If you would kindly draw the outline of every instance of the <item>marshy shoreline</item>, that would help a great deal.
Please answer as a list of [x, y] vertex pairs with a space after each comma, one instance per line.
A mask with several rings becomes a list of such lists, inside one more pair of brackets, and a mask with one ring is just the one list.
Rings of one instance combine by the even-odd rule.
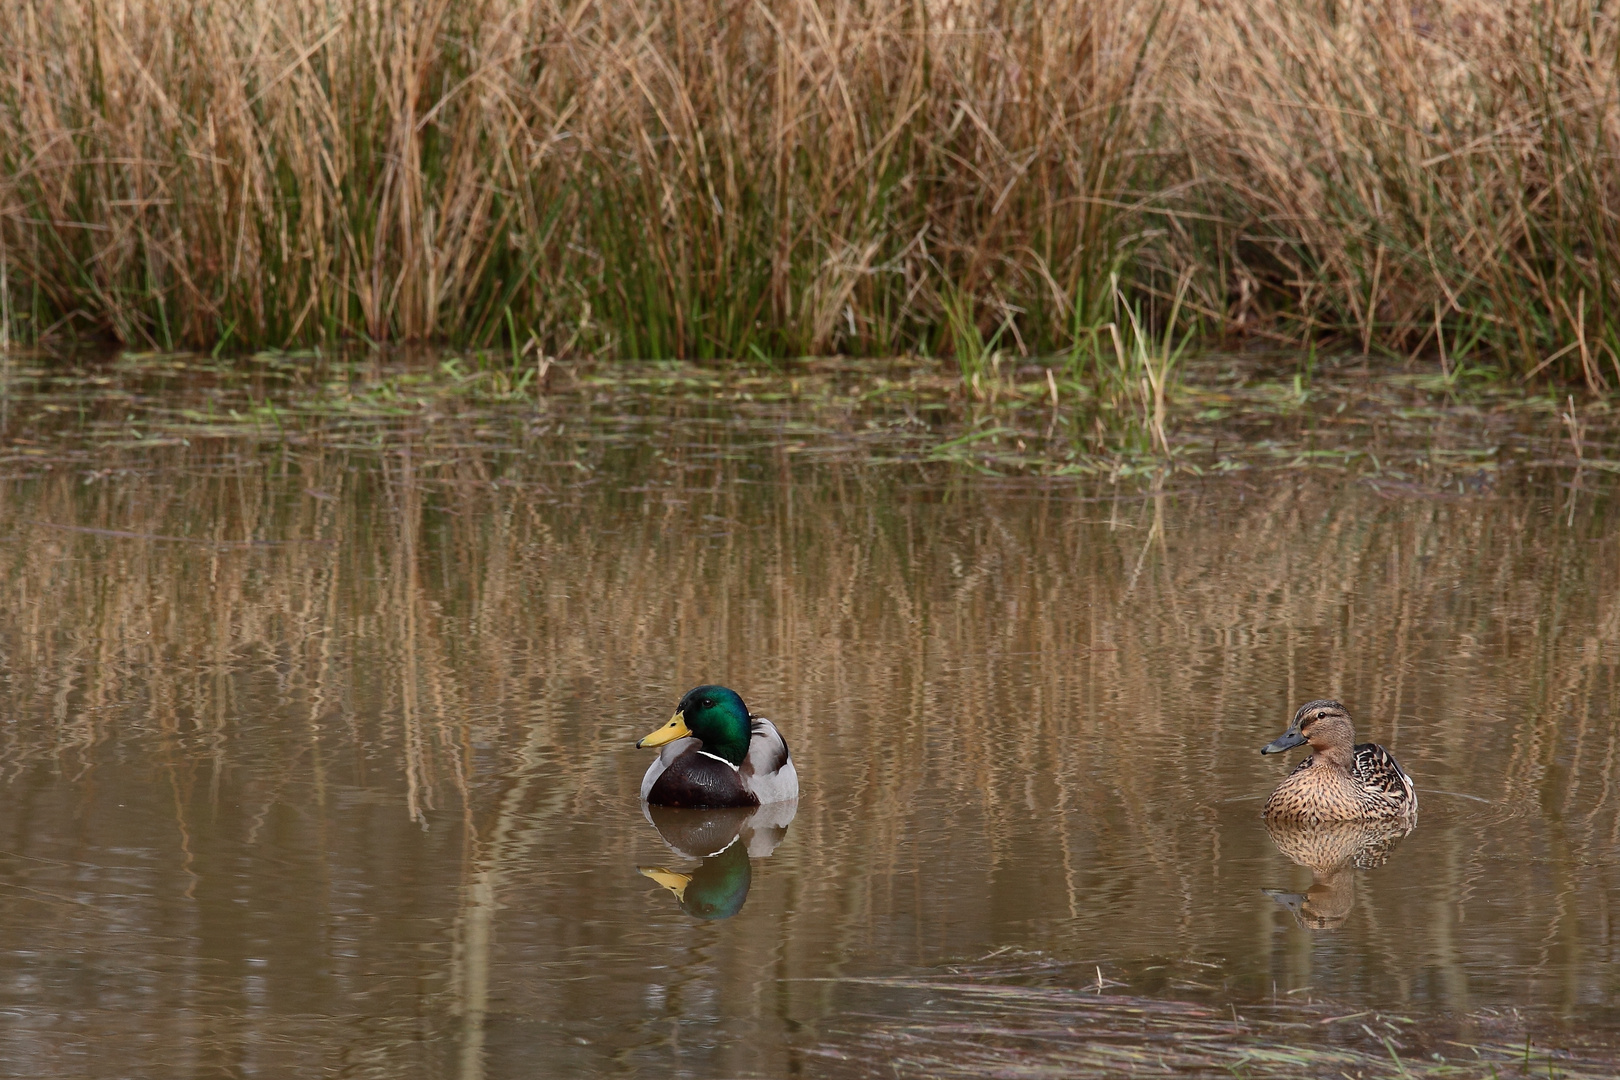
[[14, 349], [0, 355], [0, 438], [11, 444], [0, 463], [78, 462], [99, 476], [98, 459], [113, 449], [241, 440], [267, 451], [327, 444], [336, 432], [382, 447], [434, 432], [443, 439], [487, 428], [504, 432], [491, 446], [527, 445], [528, 433], [576, 415], [595, 425], [673, 410], [764, 441], [780, 458], [898, 469], [924, 485], [975, 476], [995, 480], [1100, 479], [1135, 490], [1245, 473], [1256, 483], [1291, 472], [1333, 472], [1355, 478], [1387, 497], [1469, 498], [1507, 487], [1576, 493], [1607, 492], [1620, 472], [1620, 418], [1611, 399], [1507, 379], [1491, 369], [1423, 370], [1417, 365], [1348, 354], [1322, 356], [1303, 369], [1294, 352], [1205, 353], [1179, 361], [1155, 393], [1142, 367], [1105, 369], [1101, 378], [1078, 377], [1060, 361], [1021, 362], [993, 354], [984, 372], [966, 381], [950, 359], [824, 357], [766, 363], [513, 358], [502, 351], [411, 346], [266, 350], [234, 358], [182, 351]]
[[1612, 1], [1343, 5], [1326, 0], [997, 3], [775, 0], [771, 3], [384, 0], [368, 4], [281, 0], [257, 5], [23, 0], [0, 14], [0, 338], [15, 343], [104, 334], [135, 347], [243, 351], [345, 341], [434, 341], [533, 357], [763, 359], [829, 354], [953, 356], [970, 382], [998, 357], [1061, 357], [1075, 377], [1120, 366], [1136, 350], [1162, 354], [1243, 340], [1396, 356], [1448, 377], [1461, 367], [1556, 379], [1600, 394], [1620, 383], [1620, 6]]

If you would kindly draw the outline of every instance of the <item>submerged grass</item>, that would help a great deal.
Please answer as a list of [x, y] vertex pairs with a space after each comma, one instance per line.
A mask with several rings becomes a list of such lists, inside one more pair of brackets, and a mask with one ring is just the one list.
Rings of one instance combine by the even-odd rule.
[[1514, 476], [1549, 478], [1581, 491], [1607, 487], [1620, 473], [1620, 414], [1606, 401], [1580, 401], [1569, 392], [1539, 394], [1462, 369], [1441, 376], [1331, 354], [1316, 359], [1307, 379], [1288, 354], [1182, 356], [1185, 344], [1168, 334], [1150, 335], [1121, 300], [1119, 321], [1104, 328], [1114, 359], [1080, 365], [1025, 363], [996, 351], [966, 386], [955, 364], [910, 358], [875, 361], [833, 358], [772, 364], [703, 365], [674, 361], [627, 363], [557, 362], [533, 350], [265, 350], [234, 362], [185, 352], [129, 351], [104, 359], [12, 353], [0, 367], [0, 475], [43, 454], [65, 453], [92, 460], [106, 448], [240, 437], [266, 445], [382, 447], [427, 424], [526, 425], [575, 407], [651, 412], [676, 407], [755, 434], [789, 454], [815, 454], [879, 466], [1016, 477], [1086, 475], [1150, 483], [1240, 471], [1328, 470], [1358, 476], [1381, 492], [1452, 498], [1479, 494]]
[[1292, 1078], [1322, 1077], [1500, 1080], [1507, 1077], [1596, 1078], [1612, 1076], [1614, 1061], [1608, 1047], [1582, 1048], [1577, 1040], [1545, 1023], [1546, 1034], [1517, 1012], [1487, 1011], [1438, 1023], [1371, 1009], [1292, 1001], [1279, 1005], [1217, 1005], [1111, 993], [1098, 967], [1098, 986], [1092, 989], [1020, 985], [966, 975], [951, 977], [843, 979], [834, 981], [917, 999], [905, 1016], [886, 1017], [826, 1041], [812, 1051], [830, 1075], [964, 1077], [1113, 1077], [1138, 1074], [1196, 1077]]
[[741, 358], [953, 352], [968, 384], [1004, 356], [1064, 355], [1107, 368], [1119, 290], [1147, 333], [1162, 335], [1183, 290], [1184, 334], [1341, 342], [1432, 362], [1446, 376], [1466, 366], [1579, 380], [1598, 393], [1620, 382], [1620, 4], [1613, 0], [1428, 0], [1394, 7], [1315, 0], [1062, 0], [1046, 5], [958, 0], [475, 0], [277, 0], [246, 6], [199, 0], [22, 0], [0, 7], [0, 336], [24, 341], [84, 330], [146, 347], [237, 350], [347, 339], [434, 339], [543, 357]]

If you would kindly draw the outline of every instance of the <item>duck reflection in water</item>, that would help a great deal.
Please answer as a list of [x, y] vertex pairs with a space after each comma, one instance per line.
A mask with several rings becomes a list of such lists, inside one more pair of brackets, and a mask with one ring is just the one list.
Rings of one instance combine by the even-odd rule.
[[672, 892], [685, 913], [705, 921], [729, 918], [743, 908], [751, 883], [751, 859], [769, 857], [781, 842], [797, 810], [797, 799], [751, 808], [689, 809], [643, 804], [645, 814], [672, 850], [685, 860], [701, 860], [697, 867], [679, 871], [663, 867], [638, 867], [640, 873]]
[[1288, 859], [1311, 870], [1312, 884], [1303, 894], [1274, 889], [1261, 890], [1291, 911], [1301, 926], [1311, 930], [1334, 929], [1346, 921], [1355, 903], [1356, 871], [1378, 868], [1386, 862], [1397, 843], [1414, 828], [1411, 820], [1358, 821], [1335, 821], [1312, 824], [1268, 818], [1264, 823], [1273, 842]]

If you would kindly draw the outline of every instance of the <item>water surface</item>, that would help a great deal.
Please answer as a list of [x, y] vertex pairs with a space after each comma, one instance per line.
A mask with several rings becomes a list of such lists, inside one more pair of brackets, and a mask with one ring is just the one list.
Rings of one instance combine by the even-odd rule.
[[[483, 417], [405, 417], [366, 427], [55, 443], [50, 410], [10, 401], [0, 488], [0, 1071], [39, 1075], [807, 1075], [885, 1071], [871, 1038], [928, 1008], [938, 976], [1241, 1008], [1321, 1003], [1455, 1025], [1494, 1015], [1528, 1016], [1541, 1040], [1620, 1032], [1615, 902], [1620, 881], [1620, 521], [1602, 476], [1526, 472], [1481, 485], [1399, 488], [1321, 469], [1171, 476], [1152, 483], [981, 477], [957, 469], [874, 465], [846, 441], [794, 430], [791, 406], [770, 413], [576, 393]], [[1265, 832], [1258, 807], [1293, 761], [1258, 756], [1301, 701], [1337, 696], [1418, 780], [1420, 821], [1379, 866], [1336, 873], [1295, 864]], [[804, 788], [796, 813], [706, 860], [736, 823], [665, 839], [635, 800], [649, 754], [630, 747], [699, 682], [733, 685], [789, 738]]]

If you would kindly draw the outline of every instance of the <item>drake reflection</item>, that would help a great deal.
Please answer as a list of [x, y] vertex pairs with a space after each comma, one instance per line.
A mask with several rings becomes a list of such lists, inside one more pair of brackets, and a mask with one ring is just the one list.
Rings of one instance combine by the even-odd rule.
[[682, 870], [659, 867], [638, 867], [639, 872], [670, 891], [686, 914], [705, 920], [721, 920], [735, 915], [744, 906], [751, 883], [752, 859], [769, 857], [781, 842], [797, 810], [797, 799], [752, 808], [688, 809], [643, 804], [644, 813], [674, 853], [686, 860], [700, 860], [697, 866]]
[[1412, 831], [1412, 821], [1347, 821], [1312, 824], [1265, 819], [1267, 831], [1278, 850], [1295, 863], [1309, 868], [1312, 875], [1312, 884], [1304, 894], [1275, 889], [1261, 890], [1291, 911], [1301, 926], [1311, 930], [1336, 928], [1346, 921], [1355, 903], [1356, 871], [1378, 868], [1384, 864], [1399, 841]]

